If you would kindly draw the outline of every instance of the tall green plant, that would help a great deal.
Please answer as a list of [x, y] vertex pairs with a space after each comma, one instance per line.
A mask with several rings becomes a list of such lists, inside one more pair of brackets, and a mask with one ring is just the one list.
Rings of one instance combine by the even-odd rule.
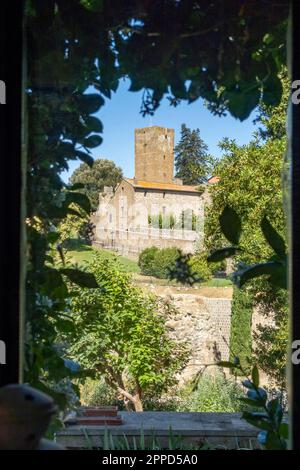
[[142, 402], [144, 393], [152, 390], [153, 394], [160, 393], [177, 382], [176, 375], [185, 364], [188, 358], [186, 346], [169, 339], [165, 325], [167, 311], [163, 314], [159, 312], [156, 299], [144, 294], [132, 284], [130, 276], [122, 271], [118, 264], [104, 259], [97, 253], [89, 266], [100, 288], [91, 290], [74, 288], [72, 294], [70, 305], [70, 314], [76, 327], [68, 339], [71, 343], [69, 351], [73, 358], [85, 369], [93, 370], [98, 377], [102, 377], [124, 400], [125, 406], [129, 409], [133, 407], [136, 411], [143, 411], [143, 406]]
[[233, 294], [231, 316], [231, 327], [230, 342], [231, 360], [238, 356], [242, 364], [246, 364], [251, 361], [252, 351], [252, 324], [253, 302], [253, 298], [246, 290], [242, 290], [235, 287], [233, 289]]
[[208, 147], [200, 136], [200, 129], [191, 130], [184, 124], [181, 125], [181, 138], [175, 149], [175, 159], [176, 177], [182, 179], [184, 184], [193, 185], [198, 185], [205, 182], [211, 174], [213, 161], [212, 156], [208, 154]]

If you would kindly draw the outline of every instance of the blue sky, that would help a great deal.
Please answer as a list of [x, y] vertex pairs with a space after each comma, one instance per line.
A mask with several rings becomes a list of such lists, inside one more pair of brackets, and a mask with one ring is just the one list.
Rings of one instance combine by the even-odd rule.
[[[168, 100], [165, 98], [153, 117], [142, 117], [140, 110], [142, 92], [128, 92], [129, 80], [122, 80], [117, 91], [110, 100], [106, 98], [106, 103], [96, 115], [100, 118], [103, 123], [104, 128], [102, 145], [92, 150], [93, 158], [109, 158], [122, 168], [125, 177], [134, 177], [134, 129], [151, 125], [159, 125], [175, 129], [175, 146], [180, 138], [180, 130], [182, 122], [192, 129], [199, 128], [202, 139], [208, 145], [210, 153], [217, 157], [221, 155], [218, 143], [224, 136], [235, 140], [240, 144], [248, 143], [255, 129], [253, 124], [254, 112], [245, 122], [240, 122], [229, 115], [225, 117], [215, 116], [205, 108], [202, 99], [190, 104], [182, 103], [175, 108], [170, 106]], [[70, 162], [70, 171], [62, 174], [65, 181], [80, 164], [80, 161]]]

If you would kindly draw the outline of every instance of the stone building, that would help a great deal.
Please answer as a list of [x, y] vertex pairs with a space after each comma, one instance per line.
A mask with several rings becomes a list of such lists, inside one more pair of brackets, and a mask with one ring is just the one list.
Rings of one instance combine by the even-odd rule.
[[106, 187], [99, 197], [99, 207], [94, 219], [95, 227], [95, 245], [111, 249], [115, 249], [124, 254], [136, 255], [145, 248], [150, 246], [167, 247], [176, 246], [184, 252], [193, 252], [195, 248], [202, 245], [204, 214], [204, 204], [208, 198], [206, 190], [201, 194], [196, 186], [184, 185], [180, 179], [174, 177], [174, 130], [157, 126], [135, 129], [135, 178], [124, 178], [116, 188]]

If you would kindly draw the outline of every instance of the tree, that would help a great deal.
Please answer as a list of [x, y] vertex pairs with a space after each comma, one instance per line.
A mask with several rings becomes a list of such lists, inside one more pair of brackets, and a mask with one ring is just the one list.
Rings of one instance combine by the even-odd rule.
[[[210, 187], [211, 204], [207, 209], [205, 220], [206, 247], [211, 250], [221, 248], [228, 245], [220, 226], [219, 217], [225, 207], [230, 206], [239, 216], [243, 227], [240, 244], [243, 250], [237, 253], [234, 258], [237, 268], [239, 264], [246, 266], [268, 260], [274, 254], [261, 229], [261, 222], [265, 216], [280, 235], [285, 239], [285, 218], [283, 204], [282, 173], [283, 162], [286, 146], [286, 137], [284, 131], [284, 119], [288, 97], [288, 82], [283, 78], [284, 92], [282, 100], [279, 106], [273, 109], [262, 106], [256, 121], [263, 125], [256, 134], [252, 142], [246, 145], [239, 146], [233, 141], [225, 139], [219, 145], [225, 153], [216, 167], [216, 171], [220, 178], [219, 183]], [[259, 366], [282, 387], [286, 380], [285, 373], [287, 339], [288, 335], [287, 318], [288, 307], [286, 291], [280, 287], [269, 284], [264, 278], [258, 278], [247, 283], [247, 289], [252, 295], [254, 304], [258, 306], [262, 314], [274, 316], [274, 324], [268, 327], [262, 326], [255, 338], [257, 346], [255, 353]]]
[[175, 157], [176, 177], [181, 178], [184, 184], [197, 185], [206, 182], [211, 173], [212, 168], [213, 158], [207, 153], [208, 147], [201, 138], [199, 129], [192, 130], [182, 123], [181, 130], [181, 138], [175, 149]]
[[83, 185], [83, 189], [81, 191], [89, 197], [92, 211], [97, 210], [99, 202], [99, 193], [103, 190], [104, 186], [110, 186], [114, 187], [122, 180], [122, 169], [116, 166], [114, 162], [106, 159], [95, 159], [92, 168], [84, 162], [73, 173], [70, 178], [70, 183], [73, 185], [78, 183]]
[[135, 411], [143, 411], [142, 399], [145, 392], [151, 392], [155, 395], [164, 391], [169, 387], [177, 383], [176, 375], [187, 362], [187, 350], [184, 344], [179, 344], [169, 338], [165, 325], [167, 308], [160, 314], [156, 298], [145, 295], [132, 284], [130, 276], [122, 271], [116, 260], [104, 260], [98, 252], [89, 266], [90, 271], [95, 275], [100, 289], [74, 289], [71, 299], [70, 310], [75, 326], [75, 334], [72, 330], [70, 351], [71, 356], [85, 369], [93, 370], [99, 378], [104, 377], [106, 383], [116, 391], [123, 399], [127, 409], [134, 407]]

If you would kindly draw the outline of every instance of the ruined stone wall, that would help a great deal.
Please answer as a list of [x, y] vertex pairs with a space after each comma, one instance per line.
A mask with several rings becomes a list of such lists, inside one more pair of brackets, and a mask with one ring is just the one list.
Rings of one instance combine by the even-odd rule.
[[[147, 285], [143, 287], [152, 292], [175, 307], [166, 325], [172, 338], [178, 341], [188, 341], [191, 352], [191, 356], [188, 364], [181, 375], [181, 380], [185, 381], [190, 379], [206, 366], [216, 363], [219, 360], [229, 360], [229, 352], [231, 321], [231, 307], [232, 287], [225, 287], [220, 289], [212, 288], [200, 289], [184, 287], [164, 286]], [[212, 372], [216, 369], [210, 366]], [[216, 295], [222, 295], [222, 297], [216, 297]]]

